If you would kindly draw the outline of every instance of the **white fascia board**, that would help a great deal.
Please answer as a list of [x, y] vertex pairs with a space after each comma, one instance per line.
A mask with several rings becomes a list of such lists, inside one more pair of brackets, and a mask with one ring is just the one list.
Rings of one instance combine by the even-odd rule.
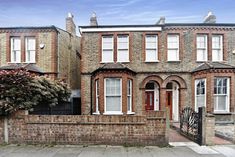
[[121, 32], [130, 31], [134, 32], [132, 31], [161, 31], [162, 29], [162, 27], [157, 26], [155, 27], [117, 27], [103, 28], [105, 27], [101, 28], [103, 27], [99, 28], [80, 28], [80, 31], [81, 33], [86, 32], [116, 32], [120, 31]]

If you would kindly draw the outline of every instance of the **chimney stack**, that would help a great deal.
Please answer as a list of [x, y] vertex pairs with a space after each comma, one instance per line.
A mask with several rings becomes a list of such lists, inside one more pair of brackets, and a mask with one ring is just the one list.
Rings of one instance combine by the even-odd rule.
[[204, 23], [216, 23], [216, 16], [214, 15], [213, 14], [211, 11], [207, 13], [209, 14], [206, 16], [205, 16], [203, 24]]
[[164, 25], [165, 23], [165, 17], [160, 17], [160, 18], [156, 24], [160, 25]]
[[67, 31], [72, 34], [76, 35], [76, 26], [73, 20], [73, 16], [74, 17], [71, 13], [68, 13], [68, 15], [66, 19], [66, 31]]
[[90, 26], [98, 26], [97, 17], [95, 12], [93, 12], [91, 17], [90, 20]]

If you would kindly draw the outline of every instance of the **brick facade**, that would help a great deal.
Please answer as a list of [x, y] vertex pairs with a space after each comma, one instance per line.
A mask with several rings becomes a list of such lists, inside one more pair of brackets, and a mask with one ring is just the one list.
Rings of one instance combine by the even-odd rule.
[[[9, 143], [42, 144], [80, 144], [84, 145], [89, 144], [99, 144], [122, 145], [128, 144], [129, 145], [159, 145], [163, 146], [168, 144], [166, 125], [166, 117], [165, 112], [153, 112], [145, 116], [105, 116], [101, 115], [97, 116], [88, 115], [80, 116], [67, 116], [63, 115], [57, 116], [35, 115], [26, 115], [22, 112], [17, 113], [8, 118]], [[0, 127], [0, 143], [3, 143], [3, 137], [4, 139], [3, 130], [4, 127]], [[3, 126], [3, 117], [0, 117], [0, 125]]]
[[[80, 45], [79, 46], [80, 39], [75, 35], [71, 34], [68, 32], [53, 26], [48, 27], [30, 27], [8, 28], [0, 28], [0, 51], [1, 49], [0, 58], [0, 67], [5, 66], [11, 64], [11, 46], [10, 41], [11, 37], [20, 37], [21, 43], [21, 63], [26, 64], [26, 60], [25, 37], [34, 37], [36, 41], [36, 60], [34, 64], [42, 70], [48, 76], [53, 79], [61, 78], [66, 80], [69, 84], [72, 89], [80, 89], [80, 58], [76, 55], [79, 53]], [[40, 44], [44, 44], [44, 48], [40, 48]]]
[[[145, 113], [145, 97], [144, 93], [145, 83], [152, 81], [156, 82], [160, 88], [160, 109], [163, 110], [166, 104], [166, 85], [170, 82], [176, 82], [179, 86], [179, 111], [186, 106], [190, 106], [194, 108], [195, 104], [194, 95], [194, 79], [200, 77], [200, 74], [194, 73], [192, 71], [204, 62], [200, 62], [196, 61], [196, 34], [208, 34], [208, 62], [212, 62], [212, 35], [223, 35], [223, 59], [222, 63], [228, 64], [235, 67], [235, 56], [232, 52], [235, 48], [234, 44], [235, 40], [235, 27], [233, 26], [218, 24], [213, 25], [199, 24], [194, 24], [190, 25], [184, 24], [171, 24], [160, 26], [156, 25], [156, 27], [161, 27], [162, 31], [128, 31], [124, 32], [120, 31], [106, 32], [82, 32], [82, 48], [81, 53], [82, 57], [81, 64], [81, 73], [82, 87], [81, 91], [83, 114], [91, 114], [91, 107], [95, 106], [93, 87], [94, 87], [93, 71], [105, 65], [99, 61], [101, 61], [101, 39], [102, 35], [113, 35], [115, 39], [116, 35], [129, 34], [130, 62], [122, 64], [137, 73], [133, 78], [134, 82], [133, 89], [133, 109], [136, 115], [141, 115]], [[158, 35], [158, 58], [159, 62], [145, 62], [145, 35], [152, 34]], [[167, 35], [171, 34], [175, 34], [179, 35], [179, 55], [180, 61], [167, 61]], [[230, 88], [230, 94], [232, 93], [235, 88], [234, 81], [234, 70], [229, 75], [226, 71], [219, 74], [219, 76], [227, 76], [231, 77]], [[213, 91], [209, 91], [207, 97], [209, 97], [207, 104], [207, 112], [213, 112]], [[230, 112], [234, 112], [234, 96], [230, 95], [230, 101]], [[211, 77], [217, 76], [217, 72], [211, 74]], [[100, 106], [104, 106], [104, 105], [102, 100]], [[116, 51], [115, 45], [114, 47], [114, 55]], [[115, 73], [109, 73], [110, 77]], [[211, 88], [214, 86], [211, 81]], [[125, 103], [124, 101], [122, 106], [125, 107]], [[125, 92], [122, 97], [126, 97]], [[116, 40], [113, 41], [116, 46]]]

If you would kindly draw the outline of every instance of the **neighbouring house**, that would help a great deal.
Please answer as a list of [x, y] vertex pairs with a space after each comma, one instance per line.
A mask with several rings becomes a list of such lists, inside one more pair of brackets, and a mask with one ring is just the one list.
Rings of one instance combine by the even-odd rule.
[[165, 18], [161, 18], [156, 24], [150, 25], [98, 25], [97, 19], [95, 14], [92, 15], [89, 26], [80, 26], [80, 32], [82, 36], [81, 43], [81, 86], [82, 114], [123, 115], [143, 115], [147, 112], [152, 110], [156, 111], [163, 110], [168, 106], [170, 113], [170, 119], [173, 121], [179, 121], [179, 115], [181, 110], [186, 106], [190, 106], [196, 110], [201, 106], [205, 106], [208, 113], [214, 114], [217, 121], [231, 121], [235, 110], [235, 24], [221, 23], [216, 23], [216, 17], [210, 12], [205, 18], [203, 23], [165, 23]]
[[53, 79], [62, 79], [66, 81], [72, 90], [71, 100], [79, 104], [80, 94], [80, 51], [80, 38], [76, 34], [76, 26], [73, 20], [73, 15], [69, 12], [66, 21], [66, 30], [64, 30], [55, 26], [44, 26], [36, 27], [38, 26], [28, 27], [0, 27], [0, 70], [9, 70], [22, 68], [27, 70], [27, 71], [41, 75], [45, 75]]

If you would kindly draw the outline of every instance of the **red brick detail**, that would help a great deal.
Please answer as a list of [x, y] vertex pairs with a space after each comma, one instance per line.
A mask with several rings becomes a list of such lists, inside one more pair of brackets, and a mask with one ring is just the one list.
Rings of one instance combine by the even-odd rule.
[[152, 75], [147, 77], [142, 81], [142, 82], [140, 86], [141, 89], [145, 89], [146, 84], [150, 81], [152, 81], [156, 82], [159, 86], [160, 88], [161, 86], [161, 85], [163, 82], [162, 78], [156, 75]]
[[185, 80], [179, 76], [175, 75], [170, 75], [172, 76], [168, 76], [164, 81], [161, 87], [164, 88], [166, 88], [166, 86], [169, 82], [174, 81], [176, 81], [179, 85], [179, 87], [185, 89], [183, 88], [187, 88], [187, 86]]

